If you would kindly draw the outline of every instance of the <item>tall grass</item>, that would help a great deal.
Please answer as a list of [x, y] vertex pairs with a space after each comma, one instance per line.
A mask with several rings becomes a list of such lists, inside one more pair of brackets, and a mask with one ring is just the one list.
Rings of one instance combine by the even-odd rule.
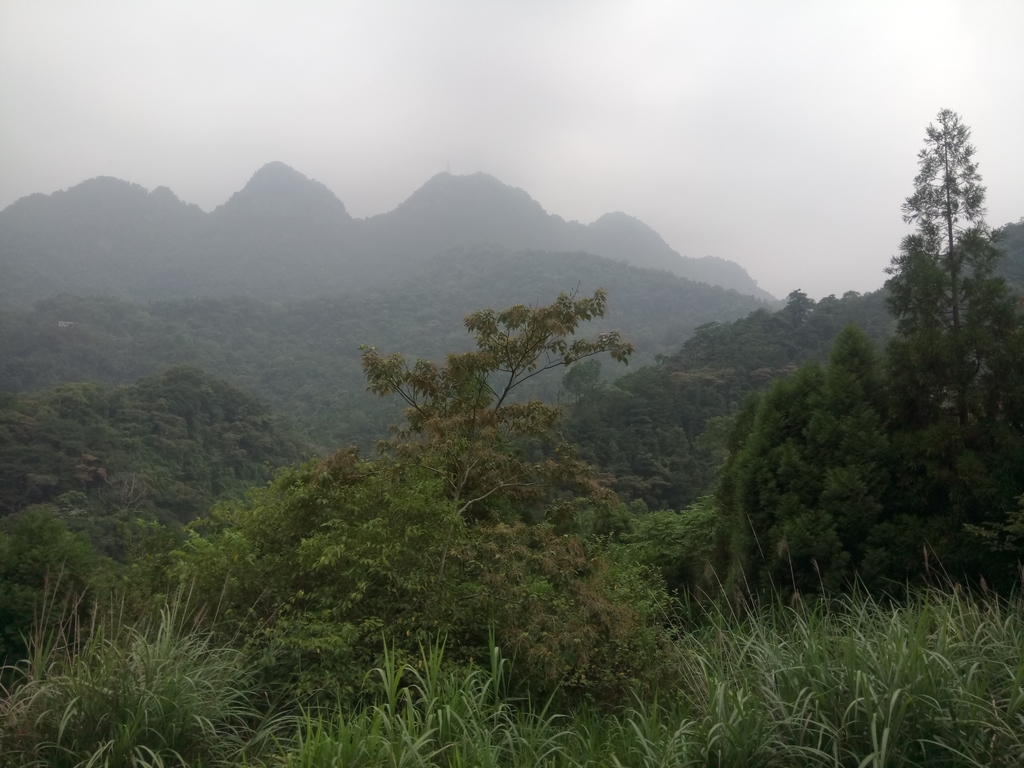
[[958, 590], [948, 594], [929, 592], [897, 607], [861, 597], [805, 609], [773, 608], [741, 622], [719, 613], [705, 629], [680, 641], [681, 651], [701, 671], [691, 676], [685, 695], [696, 698], [707, 689], [703, 718], [720, 722], [725, 733], [750, 728], [749, 741], [763, 743], [754, 762], [721, 762], [735, 765], [922, 766], [1024, 766], [1024, 608], [1020, 601], [976, 600]]
[[931, 593], [899, 608], [860, 598], [804, 609], [778, 607], [741, 619], [718, 612], [701, 628], [678, 639], [679, 660], [685, 671], [683, 686], [649, 702], [638, 700], [609, 714], [588, 706], [561, 716], [502, 695], [506, 665], [493, 650], [491, 669], [441, 675], [440, 648], [431, 649], [416, 665], [398, 666], [390, 655], [376, 674], [381, 683], [376, 702], [357, 711], [307, 716], [290, 742], [283, 742], [277, 764], [298, 768], [337, 766], [581, 766], [667, 767], [672, 766], [820, 766], [872, 768], [887, 766], [1024, 766], [1024, 610], [1019, 602], [977, 601], [959, 592], [946, 595]]
[[107, 766], [231, 765], [247, 746], [259, 741], [261, 714], [255, 705], [254, 679], [239, 651], [215, 646], [204, 632], [183, 627], [176, 611], [166, 608], [157, 619], [128, 626], [115, 619], [74, 634], [60, 630], [55, 638], [36, 637], [32, 657], [7, 671], [13, 680], [0, 702], [0, 764], [7, 766]]
[[512, 667], [494, 647], [484, 667], [458, 668], [445, 663], [443, 643], [424, 650], [421, 658], [403, 664], [387, 649], [380, 666], [369, 674], [368, 697], [362, 705], [306, 711], [296, 718], [276, 720], [271, 740], [256, 711], [252, 676], [238, 652], [214, 646], [201, 631], [184, 631], [170, 611], [152, 625], [91, 632], [78, 649], [55, 647], [18, 667], [20, 679], [0, 701], [0, 762], [6, 765], [211, 766], [259, 765], [280, 768], [438, 767], [445, 768], [599, 768], [820, 766], [862, 768], [917, 766], [1024, 767], [1024, 602], [979, 599], [956, 591], [928, 593], [898, 607], [861, 597], [807, 607], [771, 607], [745, 617], [715, 611], [675, 641], [679, 668], [672, 688], [611, 710], [587, 704], [565, 712], [509, 696]]
[[385, 652], [383, 665], [373, 671], [377, 690], [376, 702], [354, 712], [309, 713], [298, 724], [296, 736], [284, 746], [279, 764], [291, 768], [319, 768], [323, 766], [387, 766], [391, 768], [421, 766], [540, 766], [560, 764], [571, 735], [563, 726], [567, 719], [513, 703], [504, 695], [508, 664], [492, 644], [489, 669], [445, 670], [442, 644], [426, 650], [417, 664], [398, 664], [393, 654]]

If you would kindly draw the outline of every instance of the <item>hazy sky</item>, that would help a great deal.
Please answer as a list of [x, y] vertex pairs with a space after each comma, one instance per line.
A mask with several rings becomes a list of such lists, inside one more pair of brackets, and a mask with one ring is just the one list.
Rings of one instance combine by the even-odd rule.
[[989, 223], [1001, 224], [1024, 217], [1024, 1], [915, 2], [854, 0], [694, 2], [583, 1], [289, 2], [0, 0], [0, 208], [31, 192], [52, 192], [97, 175], [113, 175], [151, 188], [164, 185], [207, 210], [218, 206], [265, 162], [279, 159], [330, 187], [356, 217], [388, 211], [448, 164], [452, 173], [483, 171], [530, 193], [550, 212], [585, 222], [617, 209], [645, 220], [686, 256], [713, 254], [739, 262], [768, 290], [781, 297], [797, 286], [814, 296], [875, 288], [905, 232], [899, 206], [909, 193], [925, 128], [943, 106], [959, 111], [971, 128], [988, 194]]

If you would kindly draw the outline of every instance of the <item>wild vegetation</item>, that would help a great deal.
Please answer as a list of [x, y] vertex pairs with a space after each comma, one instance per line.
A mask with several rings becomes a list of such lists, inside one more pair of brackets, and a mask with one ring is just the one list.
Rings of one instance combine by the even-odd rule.
[[[358, 347], [367, 344], [439, 360], [449, 351], [467, 349], [460, 318], [481, 307], [517, 303], [548, 304], [556, 297], [558, 286], [588, 294], [604, 286], [610, 295], [606, 318], [596, 318], [596, 331], [620, 330], [635, 344], [638, 362], [651, 361], [656, 354], [674, 352], [695, 327], [708, 322], [732, 320], [764, 305], [752, 297], [585, 254], [512, 253], [479, 250], [436, 258], [428, 270], [386, 289], [310, 300], [276, 303], [249, 298], [193, 299], [148, 304], [66, 295], [42, 300], [29, 312], [0, 312], [0, 390], [13, 392], [40, 391], [62, 382], [95, 380], [112, 387], [158, 373], [168, 365], [192, 365], [254, 394], [282, 414], [322, 453], [353, 443], [366, 451], [401, 414], [398, 406], [366, 394]], [[532, 381], [533, 394], [553, 401], [559, 388], [557, 379]]]
[[[271, 479], [269, 466], [292, 465], [310, 452], [262, 403], [197, 369], [180, 366], [118, 388], [107, 389], [96, 383], [66, 383], [37, 394], [6, 395], [0, 402], [0, 517], [15, 514], [35, 505], [44, 505], [79, 529], [90, 526], [106, 527], [141, 515], [162, 523], [185, 523], [205, 513], [217, 499], [241, 495], [251, 486]], [[94, 536], [94, 543], [109, 554], [116, 531]]]
[[600, 363], [594, 360], [575, 367], [563, 378], [563, 388], [572, 400], [565, 422], [566, 435], [580, 446], [581, 456], [599, 468], [609, 486], [624, 500], [640, 500], [653, 509], [686, 507], [709, 489], [724, 458], [728, 420], [738, 415], [749, 392], [766, 390], [774, 380], [791, 375], [802, 363], [825, 360], [839, 331], [851, 324], [865, 331], [874, 343], [883, 344], [892, 333], [893, 323], [885, 308], [884, 290], [861, 296], [852, 292], [839, 299], [830, 296], [816, 303], [800, 291], [793, 291], [782, 311], [758, 310], [732, 323], [709, 323], [698, 327], [677, 353], [659, 358], [658, 363], [621, 377], [610, 384], [600, 375]]
[[210, 635], [171, 612], [138, 626], [105, 625], [72, 647], [57, 643], [14, 670], [11, 689], [0, 705], [0, 750], [9, 765], [86, 765], [445, 766], [809, 766], [1019, 766], [1024, 758], [1024, 694], [1021, 649], [1024, 644], [1024, 611], [1019, 601], [976, 600], [954, 591], [921, 593], [897, 608], [861, 596], [830, 604], [773, 608], [742, 617], [711, 611], [677, 638], [672, 648], [673, 686], [655, 698], [638, 697], [611, 711], [589, 702], [565, 711], [550, 700], [523, 698], [513, 687], [523, 661], [509, 661], [493, 644], [476, 663], [454, 663], [443, 640], [425, 644], [410, 657], [383, 646], [376, 666], [367, 670], [360, 699], [348, 706], [284, 710], [268, 717], [268, 701], [240, 651], [213, 644]]
[[[254, 400], [192, 368], [179, 368], [116, 390], [75, 383], [4, 400], [4, 470], [14, 479], [0, 533], [0, 685], [0, 757], [9, 765], [404, 766], [1018, 766], [1024, 763], [1024, 370], [1024, 312], [1002, 269], [998, 235], [984, 224], [984, 197], [966, 125], [945, 109], [929, 131], [905, 217], [917, 227], [894, 259], [885, 293], [813, 301], [795, 290], [783, 310], [700, 327], [676, 354], [611, 384], [596, 360], [625, 363], [637, 353], [624, 334], [599, 324], [611, 306], [604, 290], [560, 295], [554, 302], [475, 311], [463, 320], [472, 342], [417, 360], [364, 345], [358, 362], [371, 396], [399, 401], [394, 427], [371, 451], [348, 448], [296, 464], [301, 447]], [[154, 478], [142, 497], [105, 479], [137, 465]], [[537, 382], [560, 369], [563, 406], [539, 399]], [[202, 516], [178, 504], [193, 484]], [[129, 304], [90, 304], [114, 317]], [[279, 466], [266, 480], [254, 459]], [[118, 523], [96, 535], [104, 514]]]
[[953, 112], [942, 111], [937, 126], [930, 127], [913, 193], [904, 206], [905, 219], [918, 225], [918, 233], [906, 237], [890, 269], [888, 305], [898, 323], [880, 367], [867, 341], [855, 332], [844, 332], [824, 372], [809, 366], [774, 387], [732, 436], [737, 446], [724, 473], [721, 498], [738, 536], [751, 539], [734, 550], [747, 575], [760, 572], [777, 550], [776, 577], [786, 567], [803, 573], [801, 589], [812, 589], [847, 568], [874, 587], [878, 578], [898, 584], [928, 571], [930, 555], [958, 580], [1013, 579], [1014, 555], [1000, 563], [1000, 555], [964, 541], [966, 531], [996, 529], [1017, 517], [1024, 481], [1024, 322], [1018, 300], [994, 270], [1001, 255], [983, 218], [985, 192], [973, 160], [968, 130]]

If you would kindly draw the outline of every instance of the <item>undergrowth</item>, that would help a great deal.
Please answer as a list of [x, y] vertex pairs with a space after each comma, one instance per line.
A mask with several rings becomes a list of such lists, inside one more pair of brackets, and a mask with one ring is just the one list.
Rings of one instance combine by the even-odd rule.
[[509, 696], [516, 669], [493, 646], [488, 665], [465, 668], [447, 663], [442, 642], [424, 650], [420, 658], [404, 664], [386, 647], [380, 665], [368, 675], [364, 703], [313, 710], [299, 707], [270, 719], [252, 686], [252, 674], [238, 652], [213, 646], [200, 630], [184, 627], [168, 611], [155, 625], [93, 631], [76, 649], [55, 647], [18, 667], [18, 678], [0, 702], [0, 750], [9, 765], [97, 765], [280, 766], [290, 768], [434, 766], [519, 767], [822, 766], [868, 768], [915, 766], [1024, 766], [1024, 602], [976, 597], [957, 591], [925, 593], [897, 607], [861, 597], [807, 607], [773, 607], [742, 616], [715, 611], [675, 641], [681, 682], [653, 698], [606, 711], [595, 701], [566, 710]]
[[171, 766], [232, 765], [267, 735], [261, 725], [265, 716], [254, 686], [254, 675], [240, 651], [216, 645], [200, 627], [186, 626], [174, 608], [166, 608], [154, 619], [127, 625], [115, 619], [73, 632], [64, 625], [54, 635], [34, 637], [31, 658], [5, 670], [8, 683], [0, 703], [0, 751], [4, 765], [61, 768], [75, 766]]

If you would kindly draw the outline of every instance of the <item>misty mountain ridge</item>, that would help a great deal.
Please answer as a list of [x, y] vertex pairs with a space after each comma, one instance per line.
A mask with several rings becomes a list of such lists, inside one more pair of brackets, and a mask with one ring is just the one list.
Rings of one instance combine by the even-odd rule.
[[406, 278], [444, 251], [491, 246], [512, 250], [589, 253], [727, 288], [768, 301], [774, 300], [737, 264], [712, 257], [693, 259], [678, 255], [651, 227], [623, 213], [608, 213], [587, 226], [549, 213], [526, 193], [484, 173], [461, 176], [437, 173], [391, 212], [354, 220], [332, 190], [277, 161], [261, 167], [243, 188], [210, 213], [181, 200], [164, 186], [148, 191], [139, 185], [102, 176], [50, 195], [32, 194], [0, 211], [0, 268], [5, 276], [0, 301], [10, 306], [28, 307], [34, 300], [61, 293], [112, 295], [139, 300], [244, 294], [276, 301], [360, 290]]
[[283, 163], [276, 161], [265, 165], [252, 176], [245, 186], [212, 212], [215, 217], [237, 217], [241, 218], [269, 216], [282, 219], [300, 217], [332, 223], [348, 223], [353, 220], [344, 205], [330, 189], [321, 183], [306, 177]]

